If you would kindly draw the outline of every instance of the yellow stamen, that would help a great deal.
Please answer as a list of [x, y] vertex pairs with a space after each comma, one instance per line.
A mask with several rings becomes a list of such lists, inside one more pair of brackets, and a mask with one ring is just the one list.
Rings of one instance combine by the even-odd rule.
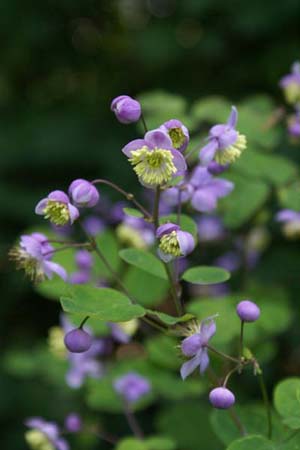
[[48, 200], [47, 204], [44, 210], [44, 215], [45, 219], [49, 219], [53, 224], [60, 226], [66, 225], [69, 221], [70, 220], [70, 216], [68, 207], [65, 203], [59, 202], [55, 200]]

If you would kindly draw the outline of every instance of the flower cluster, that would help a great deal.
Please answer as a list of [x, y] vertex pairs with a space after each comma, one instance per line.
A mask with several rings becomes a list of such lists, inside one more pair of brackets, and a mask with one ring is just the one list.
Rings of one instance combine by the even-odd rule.
[[290, 73], [281, 78], [279, 84], [284, 94], [286, 102], [294, 108], [294, 112], [287, 117], [287, 127], [289, 135], [292, 141], [297, 141], [300, 137], [300, 63], [297, 61], [292, 64]]

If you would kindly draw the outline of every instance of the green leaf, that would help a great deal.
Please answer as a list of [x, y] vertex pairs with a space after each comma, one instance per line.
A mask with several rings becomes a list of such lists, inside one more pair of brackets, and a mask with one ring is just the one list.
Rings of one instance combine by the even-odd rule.
[[144, 217], [143, 213], [140, 211], [134, 208], [130, 208], [126, 207], [122, 209], [124, 210], [123, 211], [126, 215], [134, 217], [140, 218]]
[[177, 347], [178, 343], [177, 340], [169, 336], [162, 335], [158, 335], [152, 338], [151, 338], [146, 341], [146, 349], [149, 355], [150, 360], [154, 363], [162, 367], [167, 368], [174, 369], [178, 369], [182, 362], [179, 357], [179, 353]]
[[226, 281], [230, 278], [230, 273], [224, 269], [219, 267], [207, 266], [198, 266], [187, 269], [183, 274], [181, 278], [186, 281], [193, 284], [206, 285], [215, 284], [220, 283]]
[[276, 386], [274, 394], [274, 401], [275, 407], [278, 412], [284, 419], [284, 423], [294, 430], [300, 428], [299, 424], [300, 420], [300, 378], [289, 378], [282, 381]]
[[[180, 226], [183, 231], [186, 231], [192, 234], [195, 239], [197, 239], [198, 233], [197, 225], [195, 221], [190, 217], [184, 214], [183, 213], [180, 217]], [[162, 216], [160, 219], [160, 224], [163, 224], [168, 222], [177, 223], [177, 214], [169, 214], [171, 215]]]
[[234, 169], [254, 178], [257, 178], [268, 181], [273, 184], [278, 186], [288, 182], [295, 178], [297, 171], [295, 166], [292, 162], [285, 158], [280, 156], [271, 155], [247, 149], [243, 154], [235, 163]]
[[278, 197], [280, 204], [281, 207], [284, 208], [292, 209], [298, 211], [300, 210], [300, 181], [295, 181], [297, 182], [293, 183], [286, 187], [282, 187], [278, 192]]
[[[136, 267], [130, 266], [126, 272], [122, 281], [126, 288], [129, 292], [133, 298], [137, 300], [140, 305], [147, 307], [152, 307], [157, 305], [161, 303], [165, 298], [169, 288], [169, 284], [166, 280], [157, 277], [141, 270]], [[145, 289], [145, 286], [151, 286], [151, 289]]]
[[109, 288], [98, 288], [85, 285], [78, 285], [69, 287], [68, 294], [61, 298], [62, 308], [67, 312], [82, 315], [95, 316], [99, 317], [99, 320], [117, 322], [128, 321], [134, 318], [140, 317], [145, 314], [144, 308], [139, 305], [135, 305], [131, 303], [128, 297], [116, 290]]
[[155, 316], [161, 320], [165, 324], [170, 326], [175, 325], [178, 323], [186, 322], [194, 318], [194, 315], [190, 314], [184, 314], [183, 316], [179, 317], [175, 317], [162, 312], [151, 310], [148, 309], [147, 311], [150, 315]]
[[163, 263], [155, 256], [151, 253], [147, 251], [139, 249], [131, 248], [127, 248], [129, 249], [124, 249], [119, 252], [119, 256], [125, 261], [129, 264], [135, 266], [144, 271], [162, 279], [167, 280], [167, 275]]
[[243, 225], [255, 215], [265, 203], [269, 194], [270, 190], [267, 184], [259, 180], [254, 180], [233, 172], [232, 172], [225, 177], [231, 180], [235, 185], [234, 189], [230, 195], [220, 200], [220, 206], [224, 212], [223, 220], [226, 226], [233, 229], [237, 228]]
[[[119, 271], [121, 264], [119, 256], [119, 249], [117, 240], [113, 232], [106, 230], [100, 234], [96, 238], [96, 242], [107, 261], [109, 261], [110, 265], [115, 272]], [[102, 277], [109, 280], [113, 278], [113, 276], [100, 259], [95, 253], [94, 256], [93, 273], [98, 279]]]
[[132, 437], [128, 437], [121, 440], [121, 442], [114, 448], [117, 450], [149, 450], [149, 448], [145, 442]]
[[56, 300], [59, 301], [60, 297], [63, 296], [70, 285], [58, 277], [54, 277], [54, 278], [50, 280], [46, 280], [41, 283], [40, 283], [35, 286], [35, 290], [42, 296], [52, 300]]
[[176, 448], [176, 443], [172, 439], [168, 437], [158, 436], [154, 436], [150, 437], [147, 437], [145, 440], [147, 447], [147, 449], [152, 450], [175, 450]]
[[274, 450], [278, 447], [272, 442], [268, 440], [263, 436], [258, 435], [254, 435], [252, 436], [247, 436], [243, 438], [237, 440], [233, 442], [228, 446], [226, 450]]
[[217, 96], [211, 96], [198, 100], [200, 101], [195, 102], [191, 110], [192, 116], [199, 121], [208, 121], [214, 124], [221, 123], [225, 123], [230, 113], [231, 104], [224, 98]]

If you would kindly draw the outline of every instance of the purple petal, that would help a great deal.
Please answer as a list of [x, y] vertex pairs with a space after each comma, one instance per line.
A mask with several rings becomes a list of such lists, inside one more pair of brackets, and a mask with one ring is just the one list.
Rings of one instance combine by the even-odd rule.
[[210, 320], [208, 321], [206, 320], [201, 323], [200, 333], [202, 337], [203, 341], [207, 343], [213, 336], [216, 332], [216, 325], [214, 320]]
[[188, 232], [183, 231], [179, 230], [177, 233], [177, 237], [182, 255], [185, 256], [193, 251], [195, 247], [195, 241], [192, 235]]
[[48, 195], [48, 199], [67, 204], [69, 202], [69, 198], [67, 194], [64, 192], [60, 190], [55, 190], [57, 191], [53, 191]]
[[44, 210], [46, 207], [48, 202], [48, 198], [43, 198], [45, 199], [40, 200], [36, 206], [35, 209], [35, 213], [39, 215], [43, 215], [44, 214]]
[[187, 165], [184, 157], [179, 151], [172, 149], [171, 152], [173, 156], [173, 162], [177, 170], [175, 176], [181, 175], [185, 174], [184, 173], [187, 169]]
[[70, 448], [68, 443], [65, 439], [61, 438], [55, 441], [55, 444], [56, 450], [69, 450], [69, 448]]
[[200, 160], [203, 165], [208, 165], [214, 158], [216, 152], [218, 148], [218, 143], [216, 139], [211, 139], [209, 143], [200, 150], [199, 157]]
[[200, 361], [200, 373], [203, 374], [207, 368], [209, 364], [209, 359], [208, 352], [206, 348], [203, 348], [201, 352]]
[[230, 127], [235, 128], [237, 123], [238, 118], [238, 114], [237, 110], [235, 106], [232, 106], [230, 115], [228, 119], [227, 123]]
[[66, 270], [60, 265], [52, 261], [44, 261], [43, 264], [44, 271], [47, 277], [50, 279], [52, 278], [53, 273], [55, 273], [65, 281], [66, 281], [68, 277], [67, 274]]
[[227, 180], [220, 178], [214, 178], [216, 179], [212, 180], [209, 186], [210, 191], [218, 198], [223, 197], [231, 193], [234, 188], [234, 184], [231, 182]]
[[160, 225], [157, 229], [156, 234], [157, 238], [161, 238], [163, 235], [168, 234], [169, 234], [174, 231], [178, 231], [180, 228], [178, 225], [170, 222]]
[[214, 210], [216, 208], [217, 204], [217, 198], [215, 194], [209, 189], [201, 188], [203, 189], [197, 189], [192, 197], [191, 203], [195, 210], [202, 212], [210, 212]]
[[275, 219], [279, 222], [300, 221], [300, 213], [289, 209], [283, 209], [276, 214]]
[[162, 130], [157, 129], [155, 130], [149, 131], [145, 134], [144, 138], [147, 146], [150, 148], [154, 149], [155, 148], [171, 150], [172, 148], [172, 143], [171, 139], [168, 134], [162, 131]]
[[70, 216], [70, 220], [71, 224], [79, 217], [79, 211], [75, 206], [70, 203], [68, 203], [68, 208]]
[[131, 152], [142, 148], [143, 147], [147, 145], [144, 139], [137, 139], [130, 142], [125, 146], [122, 148], [122, 152], [129, 158], [131, 157]]
[[207, 167], [205, 167], [198, 165], [194, 170], [191, 177], [190, 182], [195, 188], [201, 187], [206, 185], [211, 182], [213, 178], [211, 174], [208, 170]]
[[43, 259], [42, 248], [42, 244], [37, 240], [31, 236], [29, 235], [22, 235], [20, 241], [20, 245], [22, 249], [23, 249], [30, 255], [38, 260], [42, 260]]
[[182, 379], [184, 380], [199, 366], [200, 366], [201, 359], [201, 355], [197, 354], [197, 355], [188, 361], [184, 363], [181, 367], [180, 371]]
[[186, 338], [182, 341], [181, 348], [182, 351], [185, 356], [191, 357], [197, 354], [197, 352], [201, 349], [202, 341], [202, 337], [200, 333], [196, 333]]

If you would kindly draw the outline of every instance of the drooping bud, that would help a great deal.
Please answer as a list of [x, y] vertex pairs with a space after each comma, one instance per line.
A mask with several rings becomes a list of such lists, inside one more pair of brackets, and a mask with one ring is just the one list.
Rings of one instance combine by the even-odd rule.
[[79, 329], [74, 329], [69, 332], [65, 335], [64, 342], [67, 349], [72, 353], [81, 353], [85, 352], [89, 350], [92, 344], [92, 337], [87, 332], [82, 329], [78, 328]]
[[86, 180], [82, 179], [76, 179], [70, 184], [68, 192], [70, 197], [75, 205], [78, 207], [94, 207], [98, 203], [99, 199], [99, 193], [97, 189], [93, 184]]
[[209, 399], [212, 406], [218, 409], [227, 409], [231, 407], [235, 402], [235, 397], [233, 393], [228, 389], [224, 387], [219, 387], [212, 390], [209, 395]]
[[136, 122], [140, 119], [141, 115], [141, 107], [140, 103], [129, 96], [125, 95], [122, 95], [117, 97], [112, 101], [111, 105], [111, 109], [114, 113], [119, 122], [124, 124], [128, 124]]

